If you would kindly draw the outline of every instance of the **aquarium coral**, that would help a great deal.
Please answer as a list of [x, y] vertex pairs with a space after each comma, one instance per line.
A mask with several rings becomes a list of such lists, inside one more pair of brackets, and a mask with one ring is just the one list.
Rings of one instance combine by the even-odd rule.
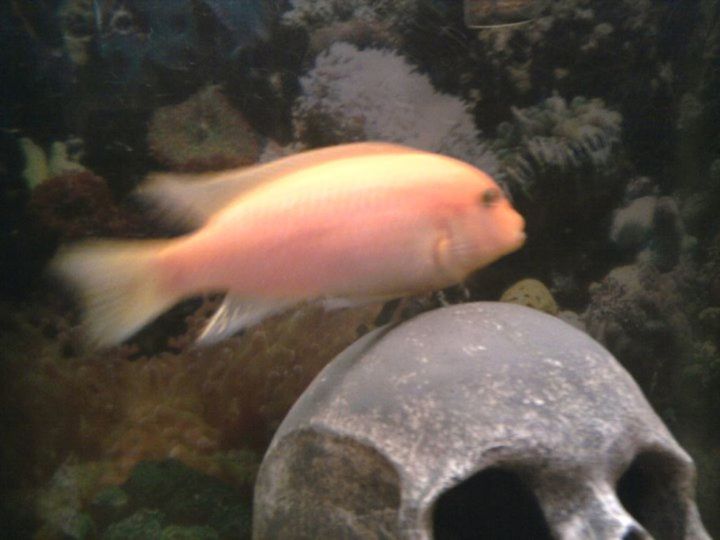
[[[148, 0], [134, 0], [130, 2], [117, 2], [113, 0], [64, 0], [58, 8], [59, 24], [67, 54], [78, 67], [94, 63], [112, 72], [118, 83], [136, 83], [146, 76], [148, 65], [171, 70], [186, 70], [208, 55], [222, 59], [230, 57], [265, 33], [267, 12], [264, 3], [256, 0], [240, 2], [225, 0], [203, 0], [196, 4], [190, 1], [159, 2]], [[209, 24], [215, 24], [217, 32], [208, 36], [205, 30]]]
[[[187, 469], [231, 485], [246, 506], [259, 456], [288, 408], [327, 360], [368, 329], [450, 303], [505, 299], [543, 309], [583, 329], [612, 350], [633, 375], [699, 465], [700, 508], [717, 536], [720, 439], [710, 419], [720, 405], [720, 153], [717, 141], [720, 134], [720, 4], [709, 0], [694, 2], [560, 0], [542, 3], [524, 25], [468, 29], [463, 18], [463, 3], [440, 0], [287, 0], [280, 2], [221, 0], [14, 0], [0, 5], [0, 58], [6, 73], [0, 167], [8, 180], [1, 194], [5, 203], [0, 311], [2, 468], [3, 499], [22, 537], [128, 537], [136, 532], [157, 537], [223, 538], [218, 522], [177, 520], [173, 509], [137, 499], [141, 492], [179, 492], [170, 505], [201, 503], [166, 477], [195, 480]], [[523, 249], [452, 288], [425, 297], [326, 313], [319, 305], [305, 305], [201, 351], [192, 346], [223, 299], [216, 294], [184, 301], [122, 345], [101, 352], [84, 350], [80, 315], [45, 270], [58, 245], [95, 237], [167, 237], [181, 232], [152, 221], [152, 211], [126, 196], [157, 169], [183, 172], [252, 166], [316, 147], [369, 139], [393, 141], [459, 157], [491, 173], [506, 189], [527, 224], [528, 240]], [[250, 519], [246, 509], [230, 505], [242, 519]]]
[[72, 63], [78, 66], [83, 66], [89, 61], [93, 51], [97, 21], [93, 0], [63, 0], [57, 10], [58, 23], [62, 36], [65, 51]]
[[599, 3], [588, 0], [564, 0], [544, 3], [538, 16], [526, 24], [469, 30], [463, 23], [461, 3], [422, 2], [413, 23], [403, 34], [403, 50], [431, 79], [438, 89], [464, 97], [470, 104], [480, 129], [488, 133], [500, 123], [513, 117], [510, 109], [532, 107], [556, 92], [570, 102], [575, 95], [603, 99], [607, 107], [622, 114], [624, 127], [634, 135], [625, 145], [637, 158], [646, 173], [655, 173], [657, 163], [669, 149], [674, 123], [671, 99], [674, 76], [673, 63], [683, 52], [686, 44], [678, 39], [682, 32], [664, 34], [663, 46], [659, 45], [659, 37], [671, 17], [679, 28], [692, 17], [692, 10], [678, 10], [670, 3], [615, 0]]
[[281, 22], [286, 25], [315, 29], [340, 21], [347, 21], [358, 18], [373, 22], [386, 22], [397, 25], [411, 19], [417, 7], [417, 0], [348, 0], [291, 0], [289, 9], [282, 15]]
[[248, 537], [250, 532], [250, 518], [249, 485], [238, 487], [203, 474], [173, 459], [158, 461], [142, 461], [135, 467], [123, 485], [100, 488], [94, 478], [101, 467], [90, 464], [63, 464], [39, 495], [39, 511], [44, 523], [39, 538], [54, 538], [61, 534], [68, 538], [95, 538], [126, 540], [132, 538], [213, 540]]
[[39, 235], [66, 241], [75, 240], [92, 236], [140, 236], [142, 228], [148, 224], [136, 212], [124, 207], [117, 202], [105, 180], [87, 171], [57, 175], [44, 181], [32, 191], [28, 205], [28, 213], [34, 217], [31, 227]]
[[692, 211], [682, 211], [694, 202], [688, 203], [677, 193], [670, 195], [662, 195], [658, 185], [649, 177], [637, 177], [628, 182], [622, 204], [613, 212], [609, 239], [626, 260], [636, 259], [649, 261], [662, 272], [670, 271], [697, 246], [697, 238], [688, 234], [685, 219]]
[[639, 263], [615, 268], [604, 279], [590, 287], [591, 300], [582, 318], [589, 333], [608, 347], [611, 352], [621, 359], [652, 399], [669, 398], [672, 394], [671, 389], [684, 355], [688, 349], [692, 333], [692, 314], [684, 297], [690, 280], [694, 278], [694, 269], [684, 266], [669, 274], [660, 272], [652, 264]]
[[130, 84], [139, 84], [147, 75], [148, 65], [171, 69], [185, 69], [198, 60], [200, 46], [197, 23], [190, 2], [155, 2], [144, 0], [129, 2], [74, 0], [65, 0], [57, 10], [67, 54], [78, 67], [97, 67], [113, 74], [113, 83], [119, 86]]
[[[627, 181], [622, 133], [622, 116], [617, 112], [607, 107], [602, 100], [576, 96], [570, 100], [555, 94], [533, 106], [512, 108], [512, 120], [503, 121], [497, 128], [497, 137], [490, 143], [499, 161], [499, 173], [515, 197], [516, 204], [526, 219], [530, 249], [540, 248], [542, 252], [532, 253], [526, 250], [525, 255], [533, 258], [534, 274], [547, 263], [554, 265], [550, 273], [565, 273], [570, 281], [585, 280], [587, 274], [598, 272], [591, 266], [596, 257], [603, 257], [604, 246], [598, 244], [597, 238], [606, 236], [605, 217], [618, 206]], [[583, 246], [583, 256], [563, 259], [568, 245]]]
[[399, 143], [464, 159], [491, 174], [497, 170], [496, 158], [482, 139], [465, 104], [460, 98], [436, 91], [427, 77], [418, 71], [402, 56], [390, 50], [378, 49], [360, 49], [348, 43], [337, 43], [317, 57], [314, 67], [300, 79], [301, 94], [292, 107], [296, 136], [311, 147], [363, 140], [380, 140]]
[[316, 53], [338, 41], [347, 41], [357, 45], [373, 45], [388, 46], [397, 45], [401, 38], [401, 30], [412, 23], [419, 4], [418, 0], [291, 0], [289, 9], [282, 14], [281, 23], [288, 27], [302, 29], [310, 35], [310, 49]]
[[161, 107], [154, 112], [148, 128], [148, 145], [153, 156], [164, 165], [178, 171], [195, 171], [216, 170], [252, 164], [257, 160], [260, 153], [260, 143], [259, 138], [240, 112], [235, 108], [219, 87], [212, 85], [201, 90], [180, 104]]
[[218, 25], [218, 33], [214, 36], [213, 43], [216, 52], [221, 55], [227, 55], [231, 58], [237, 58], [238, 53], [244, 48], [250, 46], [259, 40], [267, 39], [270, 16], [274, 14], [272, 4], [262, 0], [203, 0], [204, 5], [211, 11]]
[[[12, 323], [4, 320], [0, 344], [6, 353], [2, 365], [2, 401], [4, 437], [24, 444], [3, 455], [5, 461], [14, 465], [4, 473], [5, 487], [18, 497], [34, 486], [50, 483], [50, 477], [70, 459], [79, 465], [94, 464], [92, 469], [69, 469], [65, 472], [92, 473], [90, 491], [124, 482], [135, 466], [143, 460], [172, 458], [235, 485], [249, 485], [248, 464], [235, 453], [242, 450], [253, 452], [264, 447], [287, 410], [319, 370], [337, 353], [372, 326], [380, 310], [378, 305], [326, 314], [321, 306], [308, 306], [268, 321], [244, 337], [233, 338], [216, 346], [199, 350], [190, 346], [213, 303], [189, 311], [188, 323], [173, 327], [163, 320], [127, 345], [99, 353], [86, 354], [79, 345], [80, 332], [74, 315], [60, 297], [54, 295], [55, 301], [42, 307], [15, 308]], [[148, 357], [141, 354], [153, 331], [171, 343], [164, 346], [165, 352]], [[2, 313], [14, 311], [5, 304]], [[58, 515], [50, 504], [46, 511]]]
[[32, 189], [48, 178], [64, 174], [84, 171], [85, 167], [80, 163], [83, 145], [81, 140], [73, 138], [67, 141], [54, 141], [47, 152], [28, 137], [23, 137], [18, 140], [25, 159], [25, 165], [22, 175], [27, 185]]
[[[704, 507], [709, 509], [717, 507], [718, 494], [714, 487], [720, 477], [716, 459], [718, 447], [716, 430], [706, 424], [707, 411], [716, 410], [719, 404], [717, 388], [720, 383], [720, 322], [719, 255], [720, 237], [716, 231], [713, 239], [706, 242], [707, 250], [703, 252], [684, 252], [670, 270], [658, 264], [654, 257], [640, 257], [637, 263], [615, 267], [601, 280], [590, 286], [590, 301], [581, 318], [588, 332], [611, 350], [636, 379], [675, 432], [687, 440], [690, 451], [699, 457], [700, 477], [699, 499]], [[714, 513], [707, 511], [712, 524]]]
[[39, 536], [51, 538], [56, 535], [62, 534], [69, 538], [86, 538], [95, 534], [95, 526], [92, 519], [88, 513], [84, 511], [97, 490], [98, 479], [103, 467], [96, 464], [81, 464], [66, 462], [57, 469], [50, 480], [40, 491], [37, 502], [37, 511], [44, 524]]
[[512, 109], [513, 120], [498, 125], [498, 138], [494, 144], [505, 174], [520, 185], [532, 183], [537, 177], [572, 171], [578, 174], [599, 172], [604, 175], [613, 167], [621, 137], [622, 116], [618, 112], [606, 108], [602, 99], [573, 98], [570, 102], [559, 96], [554, 96], [533, 107]]

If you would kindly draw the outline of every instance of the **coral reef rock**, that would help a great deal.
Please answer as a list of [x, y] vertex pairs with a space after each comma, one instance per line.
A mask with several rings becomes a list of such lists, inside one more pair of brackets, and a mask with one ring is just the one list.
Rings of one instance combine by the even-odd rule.
[[669, 271], [679, 263], [682, 256], [690, 252], [697, 245], [697, 239], [687, 234], [683, 218], [685, 214], [681, 210], [681, 205], [674, 196], [661, 196], [658, 189], [651, 180], [645, 177], [639, 177], [630, 181], [626, 187], [625, 203], [613, 212], [609, 236], [610, 242], [625, 256], [650, 263], [663, 272]]

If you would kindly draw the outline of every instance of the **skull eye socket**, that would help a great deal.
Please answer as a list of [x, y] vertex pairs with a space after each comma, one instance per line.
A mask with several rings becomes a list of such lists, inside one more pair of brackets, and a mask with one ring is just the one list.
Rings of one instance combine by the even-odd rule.
[[440, 495], [434, 506], [433, 517], [433, 539], [440, 540], [475, 539], [479, 538], [508, 539], [526, 538], [536, 540], [550, 540], [552, 536], [537, 499], [532, 491], [516, 472], [494, 467], [479, 472]]
[[480, 194], [478, 198], [478, 202], [484, 207], [488, 208], [493, 206], [501, 200], [503, 196], [499, 188], [492, 187], [485, 190]]
[[625, 508], [654, 538], [683, 538], [686, 524], [681, 518], [684, 514], [681, 510], [686, 506], [682, 496], [683, 478], [689, 478], [692, 474], [688, 469], [688, 464], [672, 455], [652, 451], [639, 454], [619, 479], [616, 488], [618, 497]]

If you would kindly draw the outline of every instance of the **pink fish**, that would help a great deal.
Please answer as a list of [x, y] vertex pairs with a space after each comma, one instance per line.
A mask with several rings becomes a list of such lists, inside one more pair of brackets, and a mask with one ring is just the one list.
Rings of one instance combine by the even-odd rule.
[[124, 241], [110, 240], [89, 241], [61, 249], [53, 263], [54, 270], [77, 290], [85, 309], [84, 323], [89, 340], [99, 347], [121, 342], [182, 299], [207, 292], [227, 292], [224, 302], [197, 339], [204, 344], [216, 342], [304, 300], [322, 300], [328, 309], [383, 300], [443, 288], [462, 281], [469, 273], [520, 247], [525, 241], [524, 222], [489, 176], [468, 164], [445, 156], [385, 143], [356, 143], [309, 151], [254, 167], [191, 178], [168, 174], [154, 175], [140, 189], [141, 194], [157, 202], [167, 214], [196, 224], [193, 233], [173, 239]]

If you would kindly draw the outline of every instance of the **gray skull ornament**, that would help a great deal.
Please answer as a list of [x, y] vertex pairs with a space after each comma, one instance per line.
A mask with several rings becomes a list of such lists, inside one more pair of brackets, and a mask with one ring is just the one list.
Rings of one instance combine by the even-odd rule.
[[429, 539], [510, 538], [579, 540], [708, 539], [694, 501], [695, 464], [660, 421], [631, 377], [601, 345], [563, 321], [535, 310], [511, 304], [477, 303], [460, 305], [429, 312], [392, 329], [376, 329], [345, 350], [324, 369], [297, 402], [279, 428], [262, 463], [255, 490], [254, 539]]

